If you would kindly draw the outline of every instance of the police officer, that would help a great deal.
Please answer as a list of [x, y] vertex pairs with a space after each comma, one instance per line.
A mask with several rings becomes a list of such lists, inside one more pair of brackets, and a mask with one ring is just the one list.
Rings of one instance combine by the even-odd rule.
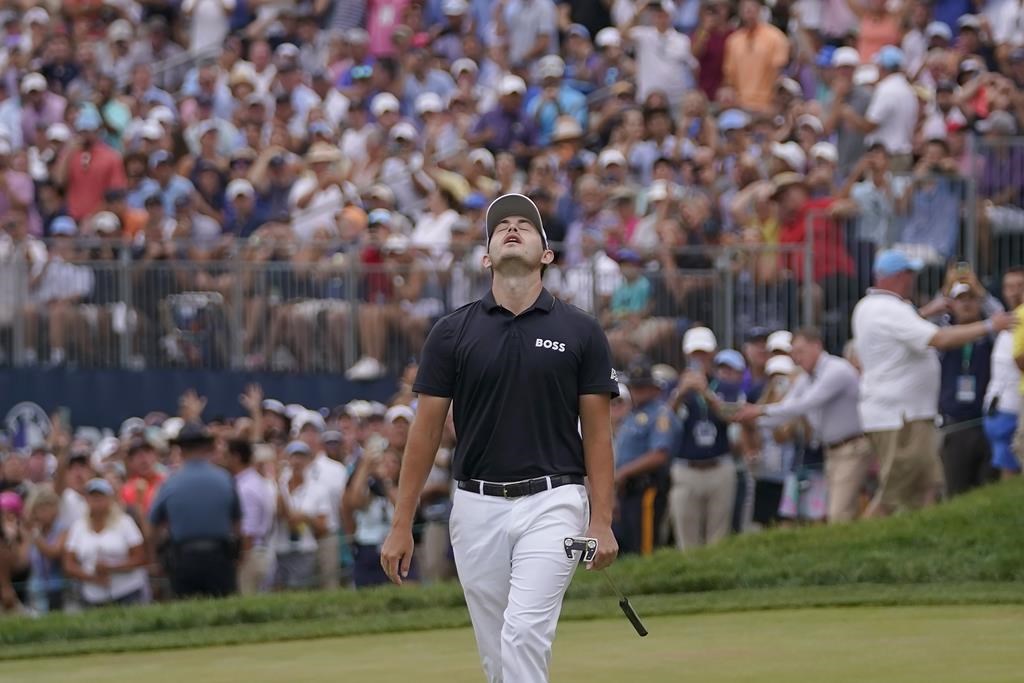
[[677, 421], [666, 403], [660, 399], [661, 390], [652, 374], [652, 369], [648, 361], [642, 360], [633, 364], [628, 371], [628, 386], [632, 401], [632, 409], [617, 430], [615, 445], [616, 472], [615, 477], [619, 513], [615, 530], [621, 552], [649, 554], [653, 551], [656, 530], [660, 525], [664, 506], [659, 504], [659, 490], [667, 472], [671, 452], [677, 432]]
[[612, 563], [619, 548], [611, 529], [614, 501], [614, 466], [610, 428], [610, 399], [619, 392], [608, 341], [596, 319], [556, 299], [542, 286], [542, 270], [554, 260], [537, 206], [524, 195], [510, 194], [495, 199], [486, 214], [487, 252], [482, 263], [493, 272], [491, 289], [484, 297], [449, 314], [434, 326], [425, 344], [414, 390], [420, 394], [404, 457], [392, 529], [380, 554], [387, 575], [398, 584], [407, 575], [413, 550], [412, 524], [420, 496], [435, 459], [451, 405], [458, 439], [451, 467], [458, 484], [450, 517], [452, 547], [488, 681], [545, 683], [561, 604], [578, 561], [564, 552], [564, 538], [586, 535], [599, 541], [591, 568], [601, 569]]
[[173, 591], [177, 597], [198, 596], [223, 596], [234, 592], [236, 587], [235, 550], [241, 516], [240, 503], [231, 474], [209, 462], [213, 453], [214, 436], [199, 422], [190, 422], [183, 426], [177, 438], [170, 442], [181, 449], [184, 465], [163, 484], [150, 511], [150, 522], [157, 527], [165, 527], [169, 533], [169, 552], [165, 559]]

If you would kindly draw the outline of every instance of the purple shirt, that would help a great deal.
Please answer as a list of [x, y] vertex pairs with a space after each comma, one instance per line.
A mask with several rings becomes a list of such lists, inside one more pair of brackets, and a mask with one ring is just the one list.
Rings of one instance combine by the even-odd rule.
[[530, 119], [520, 112], [510, 113], [498, 106], [483, 115], [474, 128], [474, 133], [480, 133], [486, 130], [490, 131], [494, 134], [486, 144], [487, 148], [493, 152], [510, 150], [513, 142], [519, 142], [526, 146], [532, 145], [534, 140], [534, 127]]
[[44, 92], [40, 109], [31, 106], [27, 101], [22, 101], [21, 122], [24, 146], [29, 147], [36, 143], [36, 128], [41, 123], [46, 127], [58, 122], [63, 122], [66, 105], [66, 100], [62, 97], [50, 92]]
[[251, 467], [244, 470], [235, 477], [237, 491], [239, 498], [242, 515], [241, 522], [241, 532], [243, 536], [249, 537], [257, 544], [262, 544], [266, 542], [270, 534], [276, 512], [276, 502], [272, 486]]

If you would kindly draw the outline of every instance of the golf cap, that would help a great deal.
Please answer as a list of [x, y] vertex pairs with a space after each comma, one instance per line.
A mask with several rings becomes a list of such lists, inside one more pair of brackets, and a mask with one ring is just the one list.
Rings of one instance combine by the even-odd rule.
[[34, 92], [41, 92], [46, 90], [47, 86], [46, 78], [41, 74], [37, 72], [33, 72], [28, 74], [22, 79], [20, 89], [23, 94]]
[[396, 141], [403, 140], [409, 142], [415, 141], [417, 137], [417, 131], [413, 125], [403, 121], [398, 123], [391, 128], [389, 135], [391, 139]]
[[139, 130], [140, 137], [149, 141], [157, 141], [163, 138], [164, 134], [164, 130], [161, 124], [155, 120], [148, 120], [143, 123]]
[[230, 182], [226, 189], [226, 195], [230, 201], [242, 196], [250, 198], [255, 198], [255, 189], [249, 181], [244, 179], [237, 179]]
[[73, 236], [77, 234], [77, 223], [69, 216], [62, 215], [53, 219], [50, 226], [50, 231], [53, 236]]
[[46, 131], [46, 140], [53, 142], [66, 142], [71, 139], [72, 134], [70, 129], [66, 124], [58, 122], [49, 126]]
[[861, 63], [859, 53], [854, 47], [843, 46], [836, 49], [832, 54], [831, 66], [835, 67], [858, 67]]
[[425, 113], [437, 113], [442, 111], [444, 107], [440, 96], [433, 92], [425, 92], [417, 97], [415, 103], [416, 114], [421, 115]]
[[415, 412], [409, 406], [403, 405], [396, 405], [387, 409], [385, 416], [385, 420], [389, 425], [400, 419], [404, 419], [411, 424], [415, 416]]
[[321, 438], [324, 444], [331, 443], [339, 443], [343, 441], [343, 436], [340, 431], [332, 430], [328, 430], [323, 433]]
[[823, 124], [819, 118], [811, 114], [803, 114], [798, 117], [796, 122], [798, 126], [805, 126], [810, 128], [818, 135], [824, 134], [824, 128]]
[[695, 327], [687, 330], [683, 337], [682, 343], [683, 351], [686, 355], [700, 351], [712, 353], [717, 349], [717, 340], [712, 330], [706, 327]]
[[957, 21], [958, 28], [962, 30], [965, 29], [971, 29], [977, 31], [981, 29], [981, 20], [977, 15], [971, 14], [966, 14], [959, 17]]
[[561, 57], [557, 55], [549, 55], [540, 59], [538, 63], [537, 70], [540, 79], [553, 78], [561, 78], [565, 72], [565, 64]]
[[823, 160], [833, 164], [838, 163], [838, 151], [835, 145], [829, 142], [819, 142], [811, 147], [810, 152], [812, 158], [818, 160]]
[[527, 88], [524, 80], [518, 76], [512, 75], [507, 75], [502, 78], [499, 87], [499, 94], [502, 96], [513, 94], [525, 95]]
[[948, 42], [952, 40], [953, 36], [951, 28], [946, 23], [939, 21], [933, 21], [925, 28], [925, 35], [927, 39], [940, 38]]
[[292, 428], [293, 434], [297, 436], [305, 429], [310, 427], [314, 428], [317, 432], [323, 432], [326, 428], [324, 419], [320, 413], [312, 410], [307, 410], [297, 415], [293, 420]]
[[806, 156], [799, 144], [791, 141], [783, 143], [774, 142], [771, 146], [771, 152], [772, 156], [782, 161], [794, 172], [802, 172], [806, 163]]
[[548, 243], [539, 210], [534, 202], [523, 194], [511, 193], [496, 198], [487, 209], [485, 222], [488, 245], [494, 229], [497, 225], [510, 216], [521, 216], [527, 219], [540, 233], [546, 250]]
[[471, 151], [468, 155], [468, 160], [473, 163], [482, 163], [487, 169], [491, 170], [495, 169], [496, 161], [493, 154], [488, 150], [484, 148], [478, 148]]
[[296, 455], [311, 456], [312, 454], [310, 447], [302, 441], [295, 440], [288, 443], [285, 449], [285, 453], [289, 456]]
[[621, 46], [622, 42], [621, 34], [618, 29], [611, 27], [607, 27], [598, 31], [595, 37], [595, 45], [599, 48], [616, 47]]
[[602, 151], [598, 157], [598, 165], [603, 169], [611, 165], [616, 165], [625, 167], [627, 163], [625, 156], [618, 150], [613, 148], [609, 148]]
[[749, 126], [751, 122], [750, 116], [744, 111], [736, 109], [730, 109], [721, 113], [718, 118], [717, 123], [719, 128], [722, 132], [726, 132], [745, 128]]
[[377, 95], [372, 99], [370, 107], [371, 112], [376, 119], [388, 112], [398, 113], [400, 109], [400, 104], [397, 98], [391, 93], [385, 92]]
[[740, 372], [746, 370], [746, 363], [742, 355], [739, 351], [732, 349], [728, 349], [718, 352], [714, 358], [715, 366], [724, 365]]
[[786, 330], [779, 330], [769, 335], [766, 341], [766, 350], [770, 353], [777, 353], [779, 352], [787, 354], [792, 351], [792, 333]]
[[904, 52], [898, 47], [891, 45], [886, 45], [879, 50], [874, 59], [875, 64], [882, 68], [889, 70], [897, 70], [903, 67], [905, 60]]
[[281, 401], [275, 399], [271, 399], [264, 399], [261, 405], [263, 411], [268, 412], [287, 417], [286, 409], [284, 405]]
[[390, 211], [386, 209], [374, 209], [369, 212], [367, 220], [369, 226], [384, 225], [390, 224], [392, 219], [392, 215]]
[[121, 227], [120, 219], [115, 213], [108, 211], [101, 211], [94, 215], [91, 222], [94, 231], [99, 234], [111, 234], [117, 232]]
[[768, 359], [765, 368], [766, 374], [770, 376], [780, 374], [788, 375], [793, 373], [795, 369], [795, 363], [788, 355], [778, 355]]
[[923, 262], [919, 259], [909, 257], [908, 255], [901, 251], [890, 249], [880, 252], [876, 257], [874, 263], [874, 270], [877, 276], [884, 277], [895, 275], [904, 272], [918, 272], [923, 266]]
[[112, 485], [105, 479], [97, 477], [89, 480], [86, 485], [86, 494], [99, 494], [110, 497], [114, 495], [114, 491]]
[[956, 282], [951, 286], [949, 293], [949, 298], [955, 299], [965, 294], [973, 293], [972, 287], [967, 282]]
[[656, 386], [657, 383], [653, 375], [652, 367], [649, 361], [645, 359], [640, 359], [633, 362], [628, 368], [626, 374], [627, 379], [626, 384], [629, 386]]
[[456, 78], [463, 73], [469, 73], [474, 74], [478, 73], [479, 69], [475, 61], [471, 59], [463, 57], [456, 60], [453, 63], [450, 70], [452, 76]]

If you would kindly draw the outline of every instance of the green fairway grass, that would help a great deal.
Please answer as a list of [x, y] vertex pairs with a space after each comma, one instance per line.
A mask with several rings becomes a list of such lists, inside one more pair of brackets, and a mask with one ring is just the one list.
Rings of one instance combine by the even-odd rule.
[[[559, 683], [656, 683], [671, 681], [778, 683], [824, 681], [831, 683], [921, 683], [1008, 683], [1021, 680], [1024, 657], [1020, 632], [1024, 611], [1019, 605], [897, 608], [830, 608], [647, 618], [651, 636], [640, 640], [624, 619], [566, 622], [560, 627], [554, 653], [552, 680]], [[188, 650], [9, 661], [0, 666], [2, 680], [38, 683], [83, 683], [136, 679], [148, 683], [236, 683], [319, 682], [337, 680], [383, 683], [478, 683], [483, 680], [469, 628]]]

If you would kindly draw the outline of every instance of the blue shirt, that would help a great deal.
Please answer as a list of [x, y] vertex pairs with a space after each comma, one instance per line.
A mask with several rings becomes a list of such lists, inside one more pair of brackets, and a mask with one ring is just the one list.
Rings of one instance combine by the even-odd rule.
[[949, 179], [926, 180], [907, 190], [913, 192], [909, 213], [901, 234], [900, 241], [905, 243], [929, 246], [942, 257], [947, 258], [953, 254], [958, 236], [962, 202], [960, 198], [963, 192], [962, 183]]
[[960, 348], [945, 351], [940, 354], [941, 376], [939, 403], [939, 410], [946, 419], [955, 422], [960, 422], [983, 417], [983, 401], [991, 375], [991, 360], [993, 341], [989, 336]]
[[[681, 437], [674, 458], [688, 460], [706, 460], [727, 455], [731, 452], [728, 434], [728, 424], [720, 418], [716, 412], [703, 397], [691, 391], [685, 396], [678, 413], [682, 423]], [[746, 399], [739, 388], [720, 387], [717, 381], [712, 380], [709, 385], [710, 390], [718, 396], [719, 400], [727, 402], [735, 402]]]
[[587, 114], [586, 97], [581, 93], [563, 82], [560, 88], [555, 102], [547, 101], [543, 102], [539, 91], [529, 101], [527, 105], [527, 113], [535, 121], [538, 128], [538, 144], [547, 145], [554, 130], [556, 120], [560, 116], [565, 115], [574, 116], [583, 130], [587, 130]]
[[149, 178], [141, 182], [138, 188], [127, 196], [126, 202], [130, 207], [139, 209], [144, 208], [145, 199], [155, 194], [161, 197], [165, 213], [169, 217], [176, 217], [176, 203], [179, 198], [191, 196], [195, 191], [193, 184], [188, 179], [174, 174], [166, 187], [161, 187], [155, 179]]
[[620, 467], [638, 459], [642, 456], [653, 451], [662, 450], [667, 454], [671, 454], [678, 431], [678, 421], [664, 402], [660, 400], [654, 400], [634, 409], [623, 421], [617, 432], [614, 446], [615, 464]]
[[233, 479], [229, 473], [205, 460], [196, 458], [186, 461], [185, 465], [165, 482], [159, 491], [150, 512], [150, 522], [155, 525], [168, 523], [172, 540], [178, 542], [201, 539], [227, 539], [232, 535], [234, 523], [241, 520], [240, 503]]

